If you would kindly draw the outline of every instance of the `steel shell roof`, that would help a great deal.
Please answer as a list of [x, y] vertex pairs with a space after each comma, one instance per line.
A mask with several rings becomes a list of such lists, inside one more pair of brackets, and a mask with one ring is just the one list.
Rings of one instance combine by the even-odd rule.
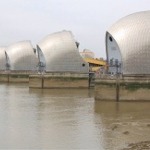
[[36, 70], [37, 68], [38, 60], [35, 55], [33, 49], [33, 48], [30, 41], [20, 41], [22, 42], [18, 42], [11, 45], [6, 48], [6, 52], [8, 55], [10, 62], [10, 69], [13, 70]]
[[38, 43], [38, 44], [42, 51], [45, 58], [46, 64], [46, 71], [51, 72], [76, 72], [87, 73], [89, 69], [88, 65], [89, 64], [85, 62], [80, 55], [76, 43], [72, 34], [70, 31], [61, 31], [63, 32], [58, 32], [51, 34], [47, 36], [42, 40]]
[[144, 12], [140, 12], [132, 14], [121, 19], [109, 28], [106, 35], [107, 38], [107, 35], [111, 35], [118, 45], [121, 54], [123, 67], [123, 74], [150, 74], [150, 66], [149, 68], [150, 62], [150, 11], [142, 11]]

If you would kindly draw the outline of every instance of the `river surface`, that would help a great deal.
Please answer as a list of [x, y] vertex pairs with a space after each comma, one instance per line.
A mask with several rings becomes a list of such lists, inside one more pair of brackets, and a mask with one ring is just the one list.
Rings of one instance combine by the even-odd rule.
[[112, 102], [102, 102], [94, 100], [94, 90], [76, 89], [73, 90], [69, 89], [29, 89], [27, 84], [19, 85], [21, 84], [0, 84], [0, 149], [52, 149], [56, 150], [58, 149], [65, 150], [78, 149], [101, 150], [119, 150], [125, 148], [128, 144], [137, 142], [150, 140], [150, 103], [146, 102], [118, 102], [120, 103]]

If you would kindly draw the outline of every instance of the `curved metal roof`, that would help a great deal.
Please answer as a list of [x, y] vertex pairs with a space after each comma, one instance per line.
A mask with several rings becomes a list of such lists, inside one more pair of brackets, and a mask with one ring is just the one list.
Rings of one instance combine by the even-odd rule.
[[89, 69], [88, 64], [82, 58], [79, 53], [78, 47], [71, 32], [69, 31], [61, 31], [63, 32], [58, 32], [47, 36], [38, 44], [44, 55], [46, 63], [46, 71], [49, 72], [78, 72], [87, 73]]
[[5, 65], [6, 67], [6, 62], [5, 51], [6, 47], [0, 47], [0, 70], [5, 70], [6, 69]]
[[35, 55], [34, 52], [33, 48], [30, 41], [20, 41], [22, 42], [18, 42], [13, 44], [6, 48], [6, 52], [9, 58], [10, 62], [10, 70], [24, 70], [22, 71], [29, 70], [36, 70], [37, 68], [38, 60]]
[[[113, 39], [115, 39], [116, 42], [120, 50], [121, 56], [122, 56], [123, 70], [123, 74], [150, 74], [150, 66], [149, 68], [150, 62], [150, 11], [142, 11], [144, 12], [140, 12], [132, 14], [121, 19], [113, 25], [111, 26], [107, 32], [106, 37], [111, 35]], [[106, 40], [106, 48], [107, 46], [108, 42]]]

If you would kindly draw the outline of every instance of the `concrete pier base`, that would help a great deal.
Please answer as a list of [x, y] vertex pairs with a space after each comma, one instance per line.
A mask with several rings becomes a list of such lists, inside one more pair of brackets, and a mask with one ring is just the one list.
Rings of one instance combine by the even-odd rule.
[[88, 88], [89, 86], [89, 81], [88, 74], [66, 73], [49, 73], [47, 74], [42, 74], [44, 75], [39, 74], [31, 75], [29, 77], [29, 87], [32, 88]]
[[95, 99], [97, 100], [122, 101], [150, 101], [150, 77], [122, 77], [124, 78], [119, 78], [107, 79], [109, 78], [97, 79], [95, 81]]
[[9, 82], [9, 74], [0, 74], [0, 82]]
[[7, 73], [0, 73], [0, 82], [13, 83], [13, 82], [16, 83], [28, 83], [29, 81], [29, 74], [31, 73], [18, 72], [14, 73], [14, 72], [9, 73], [5, 72]]
[[95, 99], [98, 100], [115, 100], [116, 98], [116, 81], [112, 79], [113, 80], [109, 79], [96, 79], [95, 82]]

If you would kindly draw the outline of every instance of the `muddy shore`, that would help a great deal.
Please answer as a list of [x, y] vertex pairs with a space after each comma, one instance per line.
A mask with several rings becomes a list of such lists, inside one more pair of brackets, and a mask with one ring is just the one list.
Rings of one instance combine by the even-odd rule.
[[129, 144], [127, 148], [121, 149], [124, 150], [150, 150], [150, 141], [141, 141], [143, 142], [133, 143]]

